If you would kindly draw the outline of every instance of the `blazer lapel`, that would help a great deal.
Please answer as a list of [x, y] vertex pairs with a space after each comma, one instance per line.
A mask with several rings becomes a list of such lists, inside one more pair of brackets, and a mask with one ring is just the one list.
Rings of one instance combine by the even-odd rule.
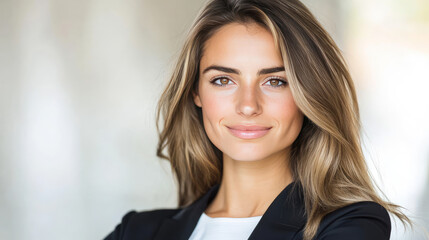
[[154, 238], [154, 240], [187, 240], [191, 235], [201, 215], [215, 196], [218, 190], [220, 185], [218, 184], [210, 188], [209, 191], [200, 198], [190, 205], [182, 209], [176, 214], [172, 217], [164, 220], [161, 225], [160, 228]]
[[[249, 240], [270, 239], [292, 239], [304, 226], [306, 219], [303, 202], [302, 191], [300, 184], [293, 182], [285, 187], [279, 195], [274, 200], [263, 215], [253, 231], [249, 237]], [[172, 217], [164, 220], [161, 225], [154, 239], [157, 240], [187, 240], [192, 233], [201, 215], [216, 195], [220, 185], [218, 183], [199, 199], [190, 205], [182, 209]]]
[[279, 195], [278, 195], [265, 212], [248, 239], [253, 240], [268, 239], [272, 240], [281, 239], [286, 240], [295, 238], [297, 234], [301, 234], [300, 232], [304, 227], [306, 220], [302, 188], [300, 184], [296, 182], [293, 182], [285, 187]]

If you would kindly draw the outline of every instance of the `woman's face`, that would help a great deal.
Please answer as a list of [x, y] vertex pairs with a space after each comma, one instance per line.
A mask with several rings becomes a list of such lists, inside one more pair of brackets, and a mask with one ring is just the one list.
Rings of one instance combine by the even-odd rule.
[[[202, 112], [205, 131], [213, 144], [223, 152], [223, 157], [241, 161], [253, 161], [288, 155], [289, 149], [301, 130], [303, 119], [303, 115], [296, 105], [286, 78], [283, 62], [280, 53], [276, 48], [272, 34], [257, 24], [244, 25], [235, 23], [222, 26], [206, 43], [200, 65], [198, 94], [194, 94], [194, 101], [196, 105], [202, 108]], [[250, 132], [248, 126], [257, 126]]]

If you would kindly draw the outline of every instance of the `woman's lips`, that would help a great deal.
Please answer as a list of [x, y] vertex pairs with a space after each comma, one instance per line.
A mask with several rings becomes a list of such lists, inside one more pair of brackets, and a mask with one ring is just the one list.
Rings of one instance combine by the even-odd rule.
[[267, 134], [271, 127], [267, 128], [268, 127], [250, 126], [238, 126], [234, 127], [227, 127], [230, 132], [235, 136], [242, 139], [254, 139], [259, 138]]

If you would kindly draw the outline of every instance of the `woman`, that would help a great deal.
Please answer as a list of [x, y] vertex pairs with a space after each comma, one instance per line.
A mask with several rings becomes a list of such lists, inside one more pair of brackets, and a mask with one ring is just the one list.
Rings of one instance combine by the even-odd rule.
[[[179, 208], [126, 213], [118, 227], [105, 239], [326, 239], [389, 239], [391, 228], [389, 212], [411, 226], [411, 221], [400, 211], [400, 207], [384, 200], [378, 195], [369, 174], [361, 148], [359, 111], [354, 85], [338, 48], [328, 34], [304, 5], [297, 0], [210, 0], [202, 9], [192, 26], [170, 81], [158, 103], [157, 124], [160, 137], [157, 155], [170, 161], [172, 169], [179, 185]], [[163, 118], [163, 130], [159, 131], [160, 114]], [[167, 148], [168, 154], [162, 152]]]

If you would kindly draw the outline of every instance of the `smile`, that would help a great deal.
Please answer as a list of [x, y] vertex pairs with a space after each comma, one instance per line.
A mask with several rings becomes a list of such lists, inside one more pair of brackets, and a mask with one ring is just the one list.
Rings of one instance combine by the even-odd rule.
[[236, 129], [229, 127], [227, 127], [231, 134], [239, 138], [244, 139], [254, 139], [262, 137], [267, 134], [271, 127], [269, 128], [254, 130], [242, 130]]

